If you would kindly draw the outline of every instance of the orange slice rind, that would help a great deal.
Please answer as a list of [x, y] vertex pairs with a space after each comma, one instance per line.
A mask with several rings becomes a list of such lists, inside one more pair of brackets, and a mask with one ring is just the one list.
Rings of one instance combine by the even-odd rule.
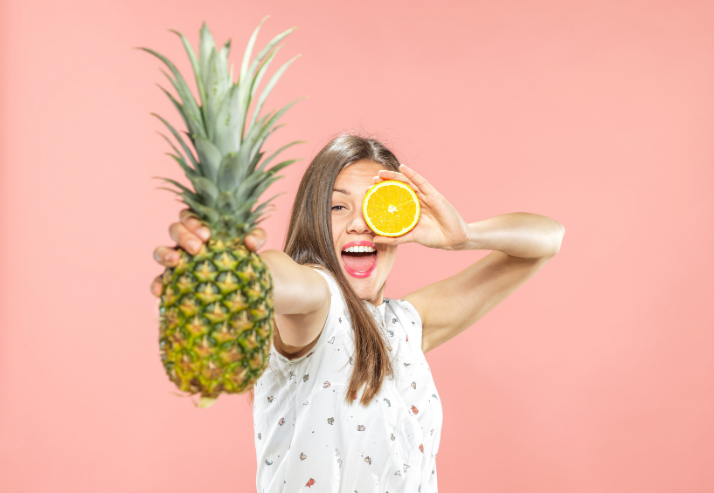
[[372, 186], [367, 192], [363, 201], [363, 215], [366, 222], [372, 231], [381, 236], [395, 237], [404, 235], [416, 226], [420, 215], [420, 203], [414, 191], [409, 185], [397, 180], [386, 180]]

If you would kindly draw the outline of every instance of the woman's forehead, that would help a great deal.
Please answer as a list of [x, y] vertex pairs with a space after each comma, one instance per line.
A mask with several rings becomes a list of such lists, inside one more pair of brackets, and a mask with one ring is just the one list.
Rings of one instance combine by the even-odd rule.
[[373, 176], [377, 176], [379, 169], [386, 169], [382, 164], [371, 161], [358, 161], [347, 166], [339, 173], [336, 179], [335, 186], [338, 188], [345, 188], [352, 184], [358, 187], [363, 186], [365, 182], [371, 184]]

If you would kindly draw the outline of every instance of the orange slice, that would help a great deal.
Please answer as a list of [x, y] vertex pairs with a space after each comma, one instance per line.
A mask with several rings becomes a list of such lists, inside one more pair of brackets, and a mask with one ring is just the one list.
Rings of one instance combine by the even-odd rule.
[[420, 203], [413, 189], [408, 185], [400, 181], [392, 180], [386, 180], [374, 185], [367, 191], [363, 203], [363, 214], [366, 221], [371, 230], [382, 236], [397, 237], [405, 234], [415, 227], [419, 219], [420, 213]]

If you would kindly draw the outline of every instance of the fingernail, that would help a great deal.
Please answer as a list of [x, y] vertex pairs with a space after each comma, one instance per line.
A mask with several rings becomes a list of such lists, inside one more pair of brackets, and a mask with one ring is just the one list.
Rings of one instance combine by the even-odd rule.
[[195, 251], [199, 250], [200, 246], [198, 241], [194, 240], [189, 240], [186, 244], [187, 249], [191, 251]]
[[173, 260], [175, 258], [173, 253], [169, 253], [164, 256], [164, 260], [165, 262], [169, 262]]
[[246, 239], [250, 239], [250, 243], [251, 241], [255, 247], [256, 248], [260, 247], [262, 243], [260, 239], [255, 235], [250, 234]]
[[201, 227], [196, 230], [196, 233], [201, 239], [206, 240], [210, 237], [210, 232], [207, 228], [203, 227]]

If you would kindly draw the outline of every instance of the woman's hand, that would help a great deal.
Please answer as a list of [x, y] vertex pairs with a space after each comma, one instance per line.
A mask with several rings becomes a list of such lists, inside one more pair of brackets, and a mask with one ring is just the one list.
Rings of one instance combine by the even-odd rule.
[[400, 165], [400, 173], [381, 169], [378, 176], [373, 179], [375, 184], [387, 180], [397, 180], [405, 183], [412, 187], [419, 199], [421, 208], [419, 221], [411, 231], [401, 237], [392, 237], [376, 236], [373, 242], [389, 245], [396, 245], [411, 242], [415, 242], [427, 247], [451, 250], [459, 249], [466, 244], [469, 238], [467, 224], [453, 206], [441, 195], [422, 177], [406, 165]]
[[[171, 238], [183, 249], [193, 255], [199, 252], [203, 243], [208, 241], [210, 237], [210, 230], [190, 210], [186, 209], [180, 212], [180, 222], [172, 223], [169, 229]], [[160, 264], [166, 267], [175, 267], [178, 263], [180, 255], [174, 247], [160, 246], [154, 250], [154, 259]], [[245, 239], [245, 246], [252, 251], [257, 251], [265, 242], [267, 235], [263, 229], [256, 228]], [[151, 284], [151, 291], [157, 297], [161, 296], [162, 286], [161, 276], [157, 276]]]

